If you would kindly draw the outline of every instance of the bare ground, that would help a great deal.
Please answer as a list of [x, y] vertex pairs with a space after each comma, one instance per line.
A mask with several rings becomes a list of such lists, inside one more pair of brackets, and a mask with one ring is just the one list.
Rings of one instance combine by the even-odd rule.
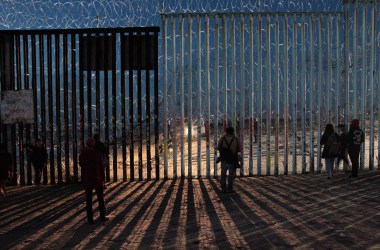
[[[0, 201], [0, 249], [185, 249], [358, 249], [380, 249], [380, 170], [360, 172], [359, 178], [355, 180], [349, 179], [347, 174], [342, 172], [335, 175], [333, 180], [327, 181], [325, 174], [314, 174], [283, 176], [244, 177], [236, 179], [236, 193], [222, 194], [219, 190], [219, 179], [187, 179], [133, 182], [121, 182], [109, 183], [105, 192], [106, 204], [110, 220], [104, 223], [97, 219], [94, 225], [88, 225], [85, 220], [85, 202], [82, 187], [78, 184], [54, 186], [17, 186], [8, 188], [8, 196]], [[96, 210], [95, 219], [99, 215]]]

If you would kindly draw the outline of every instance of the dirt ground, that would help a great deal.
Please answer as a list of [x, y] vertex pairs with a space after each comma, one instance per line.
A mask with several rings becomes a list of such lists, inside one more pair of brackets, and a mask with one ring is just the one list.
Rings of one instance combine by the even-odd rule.
[[[358, 180], [347, 179], [348, 173], [337, 173], [330, 182], [324, 174], [311, 174], [282, 176], [244, 177], [236, 179], [236, 193], [222, 194], [219, 189], [218, 179], [195, 179], [108, 183], [105, 193], [106, 204], [110, 220], [103, 223], [97, 219], [92, 226], [86, 223], [84, 194], [81, 185], [37, 186], [20, 186], [8, 188], [8, 196], [0, 201], [0, 249], [201, 249], [380, 249], [380, 170], [360, 172]], [[95, 218], [99, 215], [96, 209]]]

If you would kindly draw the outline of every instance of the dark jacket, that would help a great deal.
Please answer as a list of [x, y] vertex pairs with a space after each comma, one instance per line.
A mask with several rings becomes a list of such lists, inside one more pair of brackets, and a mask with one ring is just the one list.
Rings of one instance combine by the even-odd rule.
[[9, 174], [12, 170], [12, 155], [9, 153], [5, 152], [1, 152], [0, 155], [0, 180], [5, 180], [9, 178], [10, 176]]
[[328, 152], [327, 142], [330, 135], [335, 134], [335, 137], [336, 135], [339, 140], [339, 136], [338, 134], [334, 132], [335, 133], [325, 133], [322, 135], [320, 143], [324, 146], [323, 149], [322, 153], [321, 158], [334, 158], [338, 156], [336, 156], [330, 155]]
[[348, 149], [351, 151], [360, 151], [361, 147], [361, 145], [364, 141], [364, 132], [358, 127], [351, 127], [347, 135], [347, 139]]
[[45, 147], [38, 147], [34, 146], [32, 149], [30, 156], [31, 161], [34, 166], [37, 167], [41, 167], [45, 164], [47, 163], [48, 158], [47, 151]]
[[89, 147], [82, 152], [79, 157], [79, 163], [81, 167], [82, 173], [82, 178], [85, 188], [102, 188], [105, 179], [104, 176], [104, 167], [102, 154], [95, 148]]

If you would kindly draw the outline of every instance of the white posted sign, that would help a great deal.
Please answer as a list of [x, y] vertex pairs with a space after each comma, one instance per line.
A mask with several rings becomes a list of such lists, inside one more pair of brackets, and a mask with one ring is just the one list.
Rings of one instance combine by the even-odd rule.
[[33, 90], [18, 90], [14, 91], [1, 91], [1, 119], [4, 124], [27, 123], [34, 123], [33, 98]]

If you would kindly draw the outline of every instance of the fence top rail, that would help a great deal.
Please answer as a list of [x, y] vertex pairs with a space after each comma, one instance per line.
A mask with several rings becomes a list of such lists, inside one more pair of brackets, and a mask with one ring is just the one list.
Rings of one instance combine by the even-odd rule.
[[217, 17], [221, 18], [224, 16], [230, 17], [233, 16], [239, 17], [240, 16], [250, 17], [253, 16], [255, 17], [260, 16], [264, 16], [268, 15], [273, 16], [277, 15], [282, 16], [303, 16], [301, 15], [310, 16], [312, 15], [317, 16], [329, 16], [327, 15], [338, 16], [339, 16], [345, 13], [344, 12], [334, 11], [336, 12], [216, 12], [208, 13], [204, 12], [184, 13], [162, 13], [161, 16], [166, 18], [173, 17]]
[[62, 34], [87, 34], [92, 33], [90, 34], [99, 33], [156, 33], [160, 32], [160, 28], [157, 26], [149, 26], [147, 27], [127, 27], [105, 28], [93, 28], [71, 29], [40, 29], [26, 30], [28, 29], [22, 30], [0, 30], [0, 35], [39, 35]]

